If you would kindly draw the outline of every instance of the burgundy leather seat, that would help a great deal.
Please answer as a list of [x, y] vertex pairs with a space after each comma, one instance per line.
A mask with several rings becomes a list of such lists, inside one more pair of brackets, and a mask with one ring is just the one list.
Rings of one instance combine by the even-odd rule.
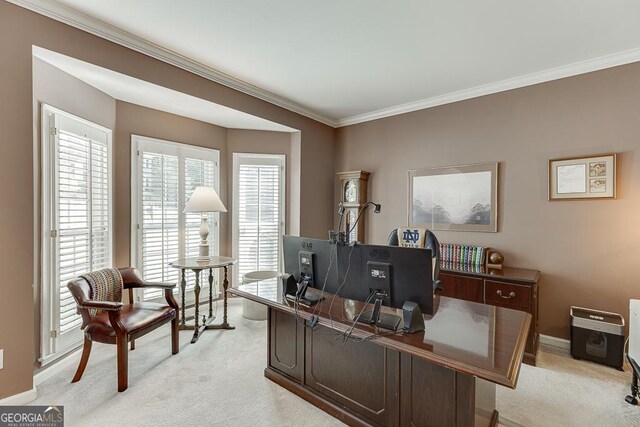
[[[170, 321], [174, 315], [175, 310], [170, 306], [157, 303], [145, 302], [124, 305], [120, 311], [120, 318], [125, 330], [131, 335], [136, 335], [142, 331], [147, 330], [152, 330]], [[83, 334], [93, 341], [109, 344], [116, 344], [116, 332], [111, 323], [107, 311], [93, 317], [91, 322], [85, 329]]]
[[[123, 280], [122, 288], [129, 291], [129, 301], [133, 301], [133, 289], [140, 288], [158, 288], [164, 290], [164, 296], [167, 304], [144, 302], [125, 304], [119, 301], [100, 301], [91, 299], [91, 287], [85, 278], [76, 278], [68, 283], [68, 287], [77, 304], [78, 310], [83, 319], [84, 341], [83, 354], [78, 368], [72, 382], [80, 381], [86, 367], [90, 353], [92, 341], [116, 345], [117, 349], [118, 381], [118, 391], [125, 391], [128, 386], [128, 351], [127, 344], [131, 341], [131, 350], [135, 348], [134, 344], [136, 339], [171, 321], [172, 354], [177, 354], [179, 350], [178, 306], [173, 296], [173, 290], [176, 285], [172, 283], [153, 283], [144, 281], [137, 269], [130, 267], [118, 269]], [[100, 310], [100, 312], [92, 316], [90, 310]]]

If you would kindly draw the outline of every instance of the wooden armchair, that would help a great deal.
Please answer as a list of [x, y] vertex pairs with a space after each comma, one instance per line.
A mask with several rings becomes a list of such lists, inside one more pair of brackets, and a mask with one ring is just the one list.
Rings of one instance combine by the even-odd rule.
[[[83, 353], [76, 373], [72, 382], [80, 381], [86, 367], [93, 342], [117, 345], [117, 355], [118, 392], [122, 392], [128, 388], [128, 351], [127, 344], [131, 341], [131, 349], [134, 350], [134, 340], [171, 321], [172, 354], [179, 353], [179, 341], [178, 306], [173, 296], [175, 284], [145, 282], [136, 268], [127, 267], [119, 269], [106, 269], [97, 271], [70, 281], [67, 286], [75, 300], [83, 321], [84, 339]], [[129, 301], [133, 301], [133, 290], [137, 288], [156, 288], [163, 289], [167, 305], [158, 303], [144, 302], [125, 304], [121, 302], [123, 289], [129, 290]]]

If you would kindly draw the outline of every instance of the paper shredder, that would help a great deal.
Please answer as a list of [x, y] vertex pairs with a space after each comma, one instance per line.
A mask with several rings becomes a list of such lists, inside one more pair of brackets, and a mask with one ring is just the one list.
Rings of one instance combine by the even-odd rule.
[[582, 359], [613, 367], [622, 370], [623, 366], [624, 340], [625, 342], [624, 329], [625, 323], [623, 317], [619, 314], [572, 306], [570, 310], [571, 320], [571, 356], [577, 359]]

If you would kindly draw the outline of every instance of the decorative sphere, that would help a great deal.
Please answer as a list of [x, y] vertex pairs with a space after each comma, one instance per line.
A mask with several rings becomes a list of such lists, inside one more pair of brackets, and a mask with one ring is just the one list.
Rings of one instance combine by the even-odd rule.
[[490, 263], [495, 264], [502, 264], [504, 261], [504, 257], [502, 253], [495, 251], [497, 252], [493, 252], [489, 255], [489, 259]]

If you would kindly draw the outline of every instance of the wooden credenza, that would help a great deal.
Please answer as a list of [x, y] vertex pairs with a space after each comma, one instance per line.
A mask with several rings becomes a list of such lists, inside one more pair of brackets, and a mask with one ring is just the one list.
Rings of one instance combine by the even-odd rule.
[[538, 317], [538, 304], [539, 296], [538, 283], [541, 271], [528, 269], [506, 267], [500, 270], [480, 268], [470, 269], [461, 269], [441, 268], [440, 278], [443, 283], [444, 290], [436, 292], [443, 296], [481, 303], [523, 311], [532, 314], [532, 321], [525, 349], [524, 362], [535, 366], [539, 342]]

